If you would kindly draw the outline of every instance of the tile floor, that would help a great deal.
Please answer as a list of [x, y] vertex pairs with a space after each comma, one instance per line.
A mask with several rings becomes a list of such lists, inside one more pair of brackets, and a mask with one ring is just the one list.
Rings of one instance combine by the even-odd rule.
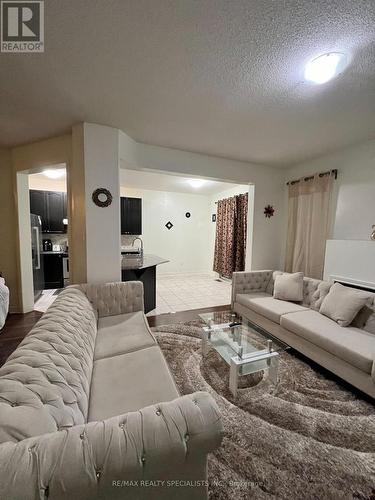
[[[231, 282], [226, 280], [218, 281], [210, 273], [204, 274], [186, 273], [188, 274], [179, 274], [157, 275], [157, 305], [156, 309], [148, 313], [147, 316], [204, 308], [230, 304], [231, 296]], [[56, 290], [44, 290], [41, 296], [35, 304], [34, 310], [44, 313], [57, 297], [59, 295], [54, 295]]]
[[48, 308], [54, 301], [57, 297], [59, 295], [53, 295], [56, 291], [56, 289], [52, 289], [48, 290], [43, 290], [42, 294], [35, 304], [34, 305], [34, 310], [37, 311], [41, 312], [45, 312]]
[[231, 290], [231, 282], [226, 280], [218, 281], [210, 274], [198, 274], [191, 273], [187, 274], [179, 274], [157, 275], [157, 306], [155, 310], [149, 312], [147, 316], [183, 311], [230, 304]]

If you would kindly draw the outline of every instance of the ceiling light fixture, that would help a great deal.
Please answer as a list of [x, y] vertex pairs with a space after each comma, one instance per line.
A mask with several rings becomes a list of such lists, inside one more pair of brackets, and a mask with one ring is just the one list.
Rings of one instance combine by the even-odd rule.
[[347, 65], [347, 58], [346, 54], [333, 52], [324, 54], [308, 62], [305, 68], [304, 76], [306, 80], [318, 84], [322, 84], [327, 82], [343, 71]]
[[42, 172], [45, 176], [51, 179], [57, 179], [61, 178], [65, 176], [65, 169], [47, 169]]
[[190, 185], [194, 188], [199, 188], [203, 186], [206, 182], [205, 180], [201, 179], [189, 179], [188, 181]]

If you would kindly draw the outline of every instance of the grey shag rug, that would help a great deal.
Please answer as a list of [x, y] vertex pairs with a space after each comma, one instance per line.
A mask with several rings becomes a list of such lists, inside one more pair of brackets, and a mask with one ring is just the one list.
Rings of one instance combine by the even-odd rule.
[[221, 412], [225, 433], [225, 437], [221, 448], [209, 456], [208, 471], [210, 499], [277, 499], [300, 500], [375, 499], [375, 406], [339, 382], [332, 376], [289, 352], [284, 352], [280, 358], [280, 381], [276, 387], [269, 382], [264, 373], [243, 377], [239, 394], [234, 401], [228, 389], [228, 368], [215, 351], [211, 348], [202, 362], [200, 345], [201, 323], [197, 321], [156, 327], [152, 329], [165, 355], [181, 393], [186, 394], [199, 390], [208, 391], [215, 399]]

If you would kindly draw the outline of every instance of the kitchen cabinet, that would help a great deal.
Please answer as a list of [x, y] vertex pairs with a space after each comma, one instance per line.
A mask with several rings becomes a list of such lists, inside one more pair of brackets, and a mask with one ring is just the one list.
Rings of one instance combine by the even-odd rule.
[[51, 253], [44, 253], [43, 256], [44, 273], [45, 289], [58, 289], [64, 287], [63, 262], [63, 253], [57, 253], [55, 254]]
[[30, 190], [30, 210], [32, 214], [35, 214], [40, 216], [42, 220], [42, 233], [66, 233], [66, 227], [63, 223], [63, 219], [67, 219], [67, 197], [66, 193], [58, 192], [34, 190]]
[[42, 225], [42, 232], [47, 232], [48, 228], [48, 223], [46, 199], [45, 191], [34, 190], [30, 190], [30, 210], [31, 214], [38, 215], [41, 217]]
[[121, 235], [142, 235], [142, 198], [137, 198], [121, 197]]

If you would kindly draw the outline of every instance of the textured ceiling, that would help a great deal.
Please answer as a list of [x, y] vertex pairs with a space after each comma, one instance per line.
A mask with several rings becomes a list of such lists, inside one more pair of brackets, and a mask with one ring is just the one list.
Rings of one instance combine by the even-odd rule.
[[[46, 15], [45, 36], [46, 52], [42, 54], [0, 54], [0, 145], [7, 146], [29, 142], [67, 131], [73, 123], [81, 121], [95, 122], [120, 128], [138, 141], [186, 150], [279, 166], [286, 166], [375, 136], [375, 0], [55, 0], [47, 0], [45, 4]], [[327, 84], [318, 86], [302, 81], [305, 62], [327, 51], [345, 51], [353, 60], [347, 71]]]

